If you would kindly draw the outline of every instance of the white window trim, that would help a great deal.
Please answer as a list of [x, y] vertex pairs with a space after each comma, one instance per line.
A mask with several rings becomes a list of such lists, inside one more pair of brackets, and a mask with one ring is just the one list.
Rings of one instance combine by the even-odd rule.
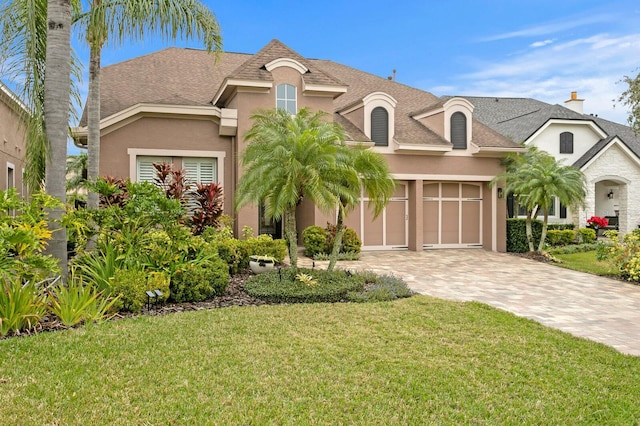
[[129, 156], [129, 176], [132, 182], [137, 181], [137, 157], [144, 156], [189, 157], [216, 158], [217, 160], [217, 172], [218, 184], [224, 188], [224, 160], [227, 154], [223, 151], [209, 151], [187, 150], [152, 149], [128, 148], [127, 152]]
[[309, 71], [307, 67], [295, 60], [290, 58], [279, 58], [272, 61], [265, 65], [266, 70], [270, 72], [275, 69], [281, 67], [288, 67], [294, 69], [300, 73], [300, 74], [304, 74]]
[[373, 92], [363, 98], [364, 108], [364, 130], [367, 137], [371, 138], [371, 112], [377, 107], [381, 107], [387, 110], [389, 122], [388, 127], [389, 134], [388, 137], [388, 146], [376, 146], [372, 147], [372, 150], [382, 153], [390, 153], [394, 152], [395, 118], [395, 108], [398, 102], [391, 96], [382, 92]]

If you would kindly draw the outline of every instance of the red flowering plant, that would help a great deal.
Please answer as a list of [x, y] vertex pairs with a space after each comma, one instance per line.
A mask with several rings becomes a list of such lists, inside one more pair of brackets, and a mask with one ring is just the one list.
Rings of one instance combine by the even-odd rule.
[[588, 226], [595, 229], [602, 228], [606, 227], [608, 225], [608, 221], [606, 218], [597, 216], [593, 216], [587, 220], [587, 222]]

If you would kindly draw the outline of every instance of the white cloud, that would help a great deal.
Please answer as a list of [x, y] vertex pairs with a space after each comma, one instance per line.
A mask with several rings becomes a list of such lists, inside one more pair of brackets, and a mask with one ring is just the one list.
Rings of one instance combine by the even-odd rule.
[[610, 120], [626, 124], [627, 110], [616, 100], [625, 88], [619, 82], [624, 75], [633, 74], [640, 64], [640, 34], [632, 34], [621, 36], [614, 36], [607, 34], [597, 34], [593, 36], [557, 43], [547, 44], [534, 49], [501, 58], [477, 60], [468, 62], [471, 72], [454, 76], [451, 84], [431, 89], [438, 94], [454, 94], [467, 95], [533, 98], [553, 104], [563, 104], [564, 100], [568, 99], [571, 91], [577, 91], [580, 97], [585, 99], [584, 108], [585, 113], [593, 113]]
[[554, 40], [548, 39], [546, 40], [540, 41], [532, 43], [530, 46], [530, 47], [537, 48], [545, 46], [550, 44], [554, 42]]
[[485, 42], [509, 39], [523, 37], [534, 37], [557, 33], [589, 25], [609, 22], [615, 19], [612, 15], [604, 14], [593, 14], [593, 15], [582, 17], [566, 17], [561, 20], [544, 23], [524, 29], [513, 31], [482, 38], [478, 41]]

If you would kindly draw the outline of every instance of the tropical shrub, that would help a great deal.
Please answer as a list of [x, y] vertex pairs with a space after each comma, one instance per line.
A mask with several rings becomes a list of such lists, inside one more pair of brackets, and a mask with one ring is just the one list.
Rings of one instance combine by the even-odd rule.
[[[326, 229], [316, 225], [305, 228], [302, 234], [302, 239], [305, 249], [304, 256], [312, 257], [319, 260], [329, 255], [333, 247], [333, 243], [336, 235], [337, 229], [335, 225], [327, 223]], [[362, 244], [360, 239], [356, 232], [352, 229], [344, 227], [343, 231], [342, 242], [339, 253], [352, 253], [347, 257], [358, 259]]]
[[304, 229], [302, 235], [302, 240], [304, 247], [304, 256], [313, 257], [317, 254], [325, 253], [327, 250], [326, 246], [327, 236], [327, 232], [325, 228], [314, 225]]
[[[360, 253], [362, 243], [356, 232], [352, 229], [345, 227], [343, 231], [342, 241], [339, 253], [350, 252]], [[333, 247], [335, 237], [338, 228], [333, 224], [327, 223], [326, 229], [327, 237], [325, 252], [330, 253]]]
[[81, 280], [77, 279], [72, 279], [67, 286], [61, 283], [52, 288], [47, 290], [48, 310], [52, 313], [67, 327], [72, 327], [82, 323], [89, 323], [102, 320], [110, 316], [108, 312], [117, 301], [117, 296], [116, 298], [104, 296], [104, 292], [98, 291], [95, 287], [83, 284]]
[[18, 277], [9, 278], [5, 277], [0, 277], [0, 336], [5, 336], [10, 333], [19, 334], [24, 331], [29, 331], [35, 328], [46, 312], [46, 308], [44, 297], [33, 282], [22, 283], [21, 279]]
[[195, 202], [196, 206], [192, 213], [190, 220], [191, 220], [192, 232], [196, 235], [200, 235], [208, 227], [217, 227], [219, 223], [218, 221], [223, 211], [223, 192], [222, 187], [215, 183], [203, 184], [198, 183], [194, 192]]
[[184, 264], [174, 272], [171, 278], [170, 286], [171, 294], [170, 299], [175, 302], [195, 302], [202, 301], [214, 296], [223, 294], [229, 279], [228, 265], [221, 259], [216, 256], [207, 262], [200, 264]]
[[579, 228], [577, 231], [577, 238], [579, 243], [587, 244], [591, 244], [595, 242], [596, 240], [596, 232], [594, 229], [590, 228]]
[[610, 262], [619, 270], [622, 277], [630, 281], [640, 282], [640, 229], [636, 229], [631, 232], [624, 235], [622, 242], [619, 241], [618, 235], [618, 231], [612, 230], [606, 232], [605, 235], [612, 241], [609, 243], [601, 243], [598, 247], [598, 260], [606, 260]]
[[138, 269], [122, 269], [117, 270], [110, 283], [110, 294], [118, 298], [114, 305], [117, 310], [122, 310], [130, 312], [139, 312], [147, 301], [146, 290], [159, 290], [164, 294], [158, 301], [163, 301], [170, 297], [170, 286], [169, 277], [164, 272], [150, 272]]
[[61, 205], [58, 200], [42, 192], [35, 192], [29, 201], [19, 198], [15, 188], [11, 188], [6, 191], [0, 191], [0, 277], [12, 278], [19, 277], [21, 281], [29, 281], [36, 282], [54, 276], [60, 272], [57, 262], [52, 256], [43, 254], [51, 235], [47, 221], [48, 215], [48, 209]]
[[347, 300], [349, 292], [361, 291], [364, 287], [364, 279], [357, 275], [352, 275], [342, 271], [329, 272], [324, 270], [298, 268], [296, 273], [292, 267], [284, 269], [276, 270], [250, 277], [245, 284], [245, 291], [250, 295], [274, 303], [302, 303], [335, 302]]
[[570, 229], [560, 230], [550, 229], [547, 234], [547, 243], [552, 246], [556, 246], [574, 244], [576, 237], [576, 232]]

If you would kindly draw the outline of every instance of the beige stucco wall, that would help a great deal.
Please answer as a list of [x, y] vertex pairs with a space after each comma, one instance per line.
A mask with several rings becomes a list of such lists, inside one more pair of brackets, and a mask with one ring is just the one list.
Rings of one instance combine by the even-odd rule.
[[[223, 189], [225, 193], [225, 213], [233, 215], [233, 187], [226, 182], [233, 183], [232, 138], [218, 135], [218, 124], [209, 119], [193, 119], [181, 117], [165, 116], [161, 117], [142, 117], [116, 130], [104, 134], [101, 139], [100, 176], [130, 177], [130, 160], [129, 149], [161, 150], [170, 150], [183, 152], [194, 151], [219, 151], [225, 153], [224, 164]], [[182, 165], [180, 157], [176, 157], [178, 166]]]
[[[14, 103], [4, 92], [0, 91], [0, 190], [5, 190], [9, 187], [14, 186], [22, 195], [23, 183], [23, 176], [25, 148], [26, 143], [24, 123], [20, 114], [20, 110]], [[8, 174], [8, 167], [13, 165], [13, 182], [7, 182]]]

